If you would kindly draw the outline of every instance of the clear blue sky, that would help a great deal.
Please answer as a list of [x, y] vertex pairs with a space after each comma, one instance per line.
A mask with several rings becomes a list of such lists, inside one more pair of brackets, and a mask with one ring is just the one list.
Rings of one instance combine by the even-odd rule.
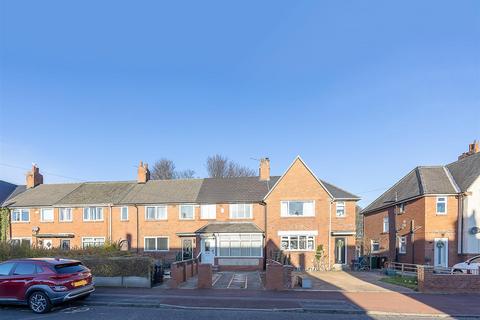
[[[1, 112], [0, 179], [23, 184], [25, 169], [36, 161], [42, 171], [83, 180], [129, 180], [135, 178], [137, 161], [143, 160], [151, 164], [162, 156], [174, 160], [179, 169], [192, 168], [200, 177], [205, 175], [204, 161], [209, 154], [220, 153], [256, 169], [257, 163], [249, 158], [271, 157], [273, 174], [281, 174], [299, 153], [318, 176], [363, 197], [365, 205], [415, 166], [422, 164], [442, 164], [454, 161], [473, 139], [480, 139], [480, 1], [270, 1], [83, 1], [0, 1], [0, 94]], [[76, 181], [45, 174], [45, 182]]]

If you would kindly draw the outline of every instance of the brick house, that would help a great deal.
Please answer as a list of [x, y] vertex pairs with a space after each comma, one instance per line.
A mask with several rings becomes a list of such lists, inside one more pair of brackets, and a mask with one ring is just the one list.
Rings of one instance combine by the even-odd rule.
[[406, 263], [425, 264], [447, 267], [480, 253], [480, 155], [478, 141], [469, 146], [469, 151], [461, 155], [457, 161], [444, 166], [420, 166], [415, 168], [369, 205], [362, 212], [364, 219], [364, 245], [367, 252], [379, 256], [386, 256], [389, 260]]
[[270, 162], [267, 158], [260, 161], [259, 176], [251, 177], [166, 180], [151, 180], [147, 164], [140, 163], [137, 174], [137, 181], [115, 182], [94, 182], [59, 184], [43, 184], [43, 178], [36, 166], [27, 175], [27, 189], [3, 204], [11, 210], [11, 241], [18, 243], [25, 242], [35, 246], [68, 248], [101, 245], [107, 242], [119, 242], [123, 249], [135, 251], [160, 257], [169, 262], [199, 256], [204, 263], [211, 263], [223, 269], [260, 269], [264, 267], [265, 259], [281, 251], [290, 257], [295, 266], [301, 268], [312, 268], [317, 245], [323, 246], [329, 266], [346, 266], [354, 256], [355, 232], [355, 208], [358, 197], [317, 178], [298, 156], [282, 176], [270, 176]]

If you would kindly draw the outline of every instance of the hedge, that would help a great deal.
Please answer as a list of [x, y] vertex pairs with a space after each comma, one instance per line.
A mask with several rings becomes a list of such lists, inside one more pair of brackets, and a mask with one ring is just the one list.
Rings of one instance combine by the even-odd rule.
[[108, 245], [101, 247], [91, 247], [83, 249], [62, 250], [57, 248], [48, 249], [38, 248], [33, 248], [28, 245], [14, 246], [4, 242], [0, 244], [0, 262], [17, 258], [30, 258], [47, 257], [73, 259], [82, 261], [85, 265], [91, 269], [94, 276], [104, 277], [127, 276], [135, 276], [146, 277], [150, 275], [153, 270], [155, 260], [151, 257], [135, 255], [125, 251], [120, 251], [113, 245]]

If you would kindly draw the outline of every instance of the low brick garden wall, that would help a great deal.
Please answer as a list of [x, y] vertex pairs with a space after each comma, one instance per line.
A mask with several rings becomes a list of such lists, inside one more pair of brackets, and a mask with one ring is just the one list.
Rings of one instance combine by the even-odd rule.
[[274, 261], [269, 261], [266, 266], [266, 277], [265, 275], [266, 282], [265, 286], [267, 290], [285, 290], [293, 288], [292, 280], [292, 276], [293, 266], [289, 265], [284, 265], [278, 262]]
[[480, 274], [437, 274], [433, 272], [433, 268], [430, 267], [418, 266], [418, 291], [426, 293], [480, 293]]
[[178, 261], [171, 264], [171, 279], [168, 280], [168, 286], [171, 288], [177, 288], [179, 284], [186, 281], [190, 278], [198, 274], [198, 259], [190, 259], [183, 261]]

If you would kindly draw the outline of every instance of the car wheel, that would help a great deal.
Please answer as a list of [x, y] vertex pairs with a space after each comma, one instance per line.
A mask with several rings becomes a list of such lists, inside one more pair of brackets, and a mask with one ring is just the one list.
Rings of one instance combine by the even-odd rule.
[[46, 313], [50, 311], [52, 307], [52, 305], [47, 295], [44, 293], [40, 291], [36, 291], [29, 296], [28, 303], [30, 308], [33, 312], [43, 314], [41, 313]]

